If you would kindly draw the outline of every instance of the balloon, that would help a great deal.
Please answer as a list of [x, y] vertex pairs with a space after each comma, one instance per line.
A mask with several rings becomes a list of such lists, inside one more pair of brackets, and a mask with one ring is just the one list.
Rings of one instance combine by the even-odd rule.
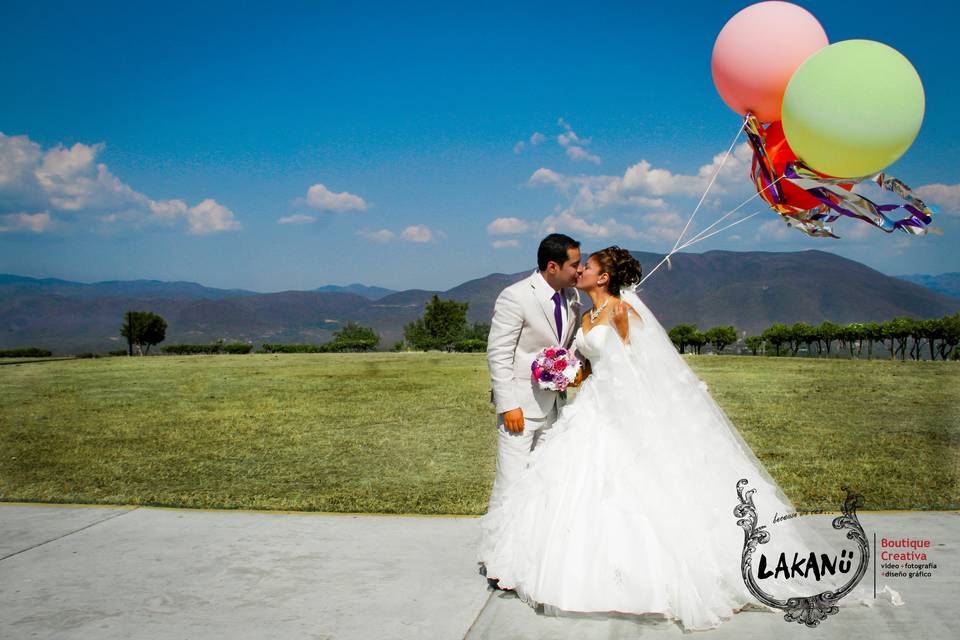
[[821, 173], [838, 177], [860, 177], [875, 173], [897, 160], [910, 146], [918, 133], [923, 118], [925, 102], [923, 87], [917, 72], [904, 56], [889, 46], [869, 40], [850, 40], [833, 44], [815, 53], [796, 70], [785, 92], [782, 111], [783, 128], [790, 146], [807, 166]]
[[[784, 135], [781, 122], [773, 122], [766, 128], [766, 151], [773, 169], [775, 176], [782, 176], [788, 163], [797, 161], [797, 157], [790, 147]], [[803, 210], [813, 209], [822, 206], [822, 202], [802, 189], [787, 181], [781, 181], [779, 184], [785, 204]], [[760, 195], [770, 203], [772, 189], [768, 189]]]
[[770, 1], [752, 5], [740, 11], [727, 22], [716, 39], [712, 56], [712, 74], [717, 90], [726, 104], [736, 112], [746, 116], [749, 111], [765, 122], [781, 121], [781, 105], [784, 92], [793, 73], [811, 54], [828, 45], [828, 39], [821, 25], [807, 10], [788, 2]]

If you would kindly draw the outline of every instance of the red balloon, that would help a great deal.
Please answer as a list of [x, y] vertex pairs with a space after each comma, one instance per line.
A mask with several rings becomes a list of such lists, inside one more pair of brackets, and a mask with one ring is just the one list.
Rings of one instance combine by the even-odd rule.
[[[780, 120], [770, 124], [766, 131], [766, 151], [777, 176], [782, 176], [788, 163], [797, 161], [797, 157], [788, 144]], [[785, 204], [805, 210], [811, 209], [821, 206], [822, 202], [802, 189], [785, 180], [781, 180], [778, 184], [784, 196]]]
[[[769, 125], [766, 130], [765, 148], [776, 176], [782, 176], [788, 163], [797, 161], [797, 156], [790, 147], [786, 139], [781, 122], [777, 121]], [[821, 201], [803, 189], [784, 179], [777, 184], [780, 188], [785, 200], [783, 204], [805, 210], [812, 209], [824, 205]], [[767, 196], [771, 189], [761, 195], [772, 205], [773, 195]], [[853, 188], [853, 183], [838, 185], [849, 191]], [[828, 178], [832, 177], [820, 174]]]

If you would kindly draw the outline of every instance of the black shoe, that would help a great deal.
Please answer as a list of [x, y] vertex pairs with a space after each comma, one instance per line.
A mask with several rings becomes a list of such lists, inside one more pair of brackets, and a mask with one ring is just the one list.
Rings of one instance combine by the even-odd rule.
[[488, 586], [495, 590], [507, 592], [513, 592], [515, 589], [501, 587], [497, 578], [487, 578]]

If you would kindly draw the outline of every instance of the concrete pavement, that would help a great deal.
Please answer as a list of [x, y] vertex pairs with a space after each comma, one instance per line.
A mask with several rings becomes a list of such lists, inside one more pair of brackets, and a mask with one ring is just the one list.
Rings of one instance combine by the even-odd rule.
[[[474, 562], [479, 533], [477, 518], [298, 514], [135, 508], [0, 504], [0, 639], [144, 639], [282, 638], [341, 639], [430, 638], [455, 640], [676, 637], [684, 634], [671, 623], [617, 618], [550, 618], [537, 613], [510, 593], [489, 591]], [[931, 578], [884, 580], [903, 595], [906, 605], [847, 608], [815, 630], [784, 622], [777, 613], [743, 612], [717, 629], [696, 635], [711, 638], [753, 637], [804, 638], [899, 638], [908, 635], [934, 639], [954, 637], [960, 588], [960, 512], [860, 512], [867, 535], [932, 539], [931, 558], [938, 566]]]

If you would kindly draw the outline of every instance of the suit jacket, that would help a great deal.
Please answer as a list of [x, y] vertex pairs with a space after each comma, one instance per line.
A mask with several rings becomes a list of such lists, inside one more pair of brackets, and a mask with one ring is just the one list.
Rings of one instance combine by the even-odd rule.
[[551, 298], [554, 292], [537, 270], [531, 276], [505, 288], [497, 298], [487, 344], [487, 360], [492, 382], [492, 398], [498, 414], [520, 407], [526, 417], [537, 418], [546, 416], [557, 399], [557, 392], [542, 389], [533, 381], [531, 366], [540, 351], [547, 347], [560, 345], [569, 348], [580, 325], [580, 295], [574, 287], [561, 289], [564, 302], [563, 338], [558, 340], [554, 313], [555, 305]]

